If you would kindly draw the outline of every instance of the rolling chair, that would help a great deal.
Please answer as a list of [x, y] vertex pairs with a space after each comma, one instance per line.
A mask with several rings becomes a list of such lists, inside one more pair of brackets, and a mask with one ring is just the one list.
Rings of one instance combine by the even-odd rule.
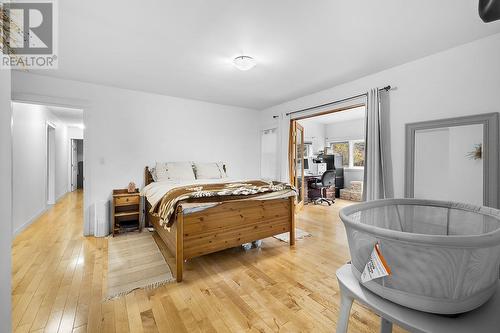
[[320, 182], [316, 182], [311, 184], [311, 188], [320, 190], [319, 191], [321, 196], [317, 198], [314, 200], [314, 204], [322, 203], [324, 202], [331, 206], [334, 202], [333, 200], [329, 199], [326, 198], [326, 189], [330, 187], [335, 184], [335, 174], [336, 176], [335, 170], [328, 170], [323, 173], [323, 174]]

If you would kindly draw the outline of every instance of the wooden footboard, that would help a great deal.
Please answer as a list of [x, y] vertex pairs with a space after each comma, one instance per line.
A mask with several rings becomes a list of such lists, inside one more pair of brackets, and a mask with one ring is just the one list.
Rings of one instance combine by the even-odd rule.
[[294, 246], [295, 240], [294, 197], [261, 201], [256, 200], [225, 202], [199, 212], [184, 215], [182, 205], [178, 206], [175, 217], [175, 221], [169, 231], [159, 225], [158, 219], [149, 214], [148, 221], [152, 223], [167, 249], [175, 256], [176, 267], [174, 271], [178, 282], [182, 281], [184, 260], [233, 247], [286, 232], [290, 232], [290, 246]]

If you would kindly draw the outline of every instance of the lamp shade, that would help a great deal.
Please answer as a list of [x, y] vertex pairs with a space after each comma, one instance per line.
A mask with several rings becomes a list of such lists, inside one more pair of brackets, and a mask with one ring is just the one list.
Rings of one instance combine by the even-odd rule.
[[256, 64], [256, 63], [255, 59], [249, 56], [237, 56], [233, 61], [234, 64], [236, 68], [240, 70], [245, 71], [252, 69]]

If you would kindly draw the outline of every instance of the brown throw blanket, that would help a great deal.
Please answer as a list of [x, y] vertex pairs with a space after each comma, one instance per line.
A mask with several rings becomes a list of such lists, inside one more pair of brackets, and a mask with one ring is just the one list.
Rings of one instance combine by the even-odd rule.
[[174, 221], [172, 217], [176, 209], [179, 202], [217, 202], [242, 199], [257, 196], [265, 193], [276, 192], [287, 190], [295, 190], [291, 185], [279, 182], [266, 182], [259, 180], [253, 180], [242, 182], [228, 183], [208, 184], [177, 187], [165, 194], [158, 205], [154, 209], [152, 214], [160, 218], [160, 224], [165, 227], [170, 227]]

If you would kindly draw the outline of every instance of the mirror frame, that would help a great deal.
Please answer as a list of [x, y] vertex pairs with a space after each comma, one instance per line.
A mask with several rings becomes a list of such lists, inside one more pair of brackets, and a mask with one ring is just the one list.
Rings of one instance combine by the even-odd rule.
[[451, 127], [480, 124], [483, 124], [483, 147], [482, 151], [483, 155], [483, 205], [495, 208], [500, 208], [499, 195], [499, 131], [499, 113], [487, 113], [476, 115], [411, 123], [405, 124], [405, 197], [410, 199], [414, 197], [415, 134], [417, 130], [422, 130]]

